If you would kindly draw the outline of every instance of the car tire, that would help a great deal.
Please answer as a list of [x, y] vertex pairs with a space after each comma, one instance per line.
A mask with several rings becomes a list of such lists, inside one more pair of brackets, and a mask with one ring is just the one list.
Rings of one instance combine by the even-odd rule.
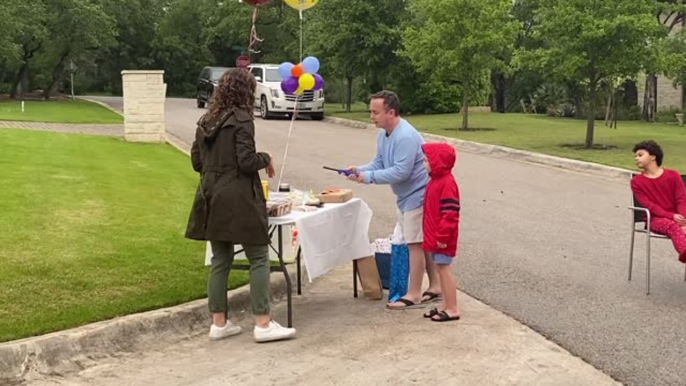
[[260, 116], [262, 119], [267, 120], [271, 118], [271, 113], [269, 112], [268, 101], [267, 103], [267, 99], [264, 95], [261, 97], [260, 104]]
[[205, 108], [205, 102], [200, 99], [199, 96], [196, 98], [197, 108]]
[[315, 113], [310, 115], [311, 119], [313, 120], [320, 121], [324, 119], [324, 114], [323, 112], [321, 113]]

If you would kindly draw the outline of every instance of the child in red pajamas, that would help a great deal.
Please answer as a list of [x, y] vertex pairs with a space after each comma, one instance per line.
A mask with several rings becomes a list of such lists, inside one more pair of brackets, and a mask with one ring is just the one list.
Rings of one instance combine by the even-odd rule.
[[441, 309], [435, 308], [423, 315], [435, 322], [442, 322], [460, 319], [457, 303], [455, 278], [450, 265], [456, 256], [460, 210], [460, 200], [459, 189], [452, 173], [456, 158], [456, 153], [453, 147], [445, 143], [426, 143], [421, 146], [425, 156], [424, 163], [431, 178], [426, 188], [423, 210], [423, 227], [424, 237], [422, 248], [430, 254], [438, 270], [443, 298]]
[[662, 168], [663, 152], [659, 145], [653, 141], [643, 141], [634, 147], [636, 165], [643, 172], [631, 179], [631, 187], [634, 194], [640, 204], [650, 211], [651, 217], [650, 225], [651, 231], [669, 237], [679, 255], [679, 261], [686, 264], [686, 189], [680, 174], [676, 171]]

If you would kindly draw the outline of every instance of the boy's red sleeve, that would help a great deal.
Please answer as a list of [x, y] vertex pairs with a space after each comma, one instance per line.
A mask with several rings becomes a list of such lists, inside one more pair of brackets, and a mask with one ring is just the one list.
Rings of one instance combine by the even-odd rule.
[[457, 236], [461, 205], [458, 187], [454, 182], [449, 184], [446, 184], [442, 190], [439, 203], [440, 211], [440, 222], [437, 231], [437, 241], [444, 244], [448, 245], [451, 238]]
[[664, 218], [673, 219], [674, 214], [663, 209], [662, 207], [650, 200], [644, 189], [643, 185], [634, 177], [631, 181], [631, 188], [633, 193], [643, 207], [649, 210], [653, 218]]

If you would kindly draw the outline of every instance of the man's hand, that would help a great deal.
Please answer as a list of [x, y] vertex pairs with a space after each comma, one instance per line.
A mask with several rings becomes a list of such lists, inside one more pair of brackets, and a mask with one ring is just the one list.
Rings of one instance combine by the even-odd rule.
[[683, 216], [679, 214], [675, 214], [673, 217], [673, 219], [677, 224], [681, 226], [685, 226], [686, 224], [686, 218]]
[[352, 174], [348, 176], [348, 179], [355, 182], [363, 184], [364, 182], [365, 184], [365, 175], [364, 173], [361, 173], [357, 174]]
[[443, 243], [439, 242], [437, 242], [437, 245], [438, 249], [446, 249], [447, 247], [447, 245]]

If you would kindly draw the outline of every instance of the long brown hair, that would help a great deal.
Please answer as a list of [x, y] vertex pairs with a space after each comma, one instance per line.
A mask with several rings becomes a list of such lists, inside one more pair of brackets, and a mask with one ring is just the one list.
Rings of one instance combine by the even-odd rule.
[[254, 107], [254, 95], [256, 87], [256, 81], [253, 75], [245, 69], [235, 68], [225, 72], [221, 78], [219, 84], [212, 97], [208, 113], [209, 117], [214, 119], [220, 116], [222, 112], [232, 108], [236, 108], [246, 111], [252, 116]]

